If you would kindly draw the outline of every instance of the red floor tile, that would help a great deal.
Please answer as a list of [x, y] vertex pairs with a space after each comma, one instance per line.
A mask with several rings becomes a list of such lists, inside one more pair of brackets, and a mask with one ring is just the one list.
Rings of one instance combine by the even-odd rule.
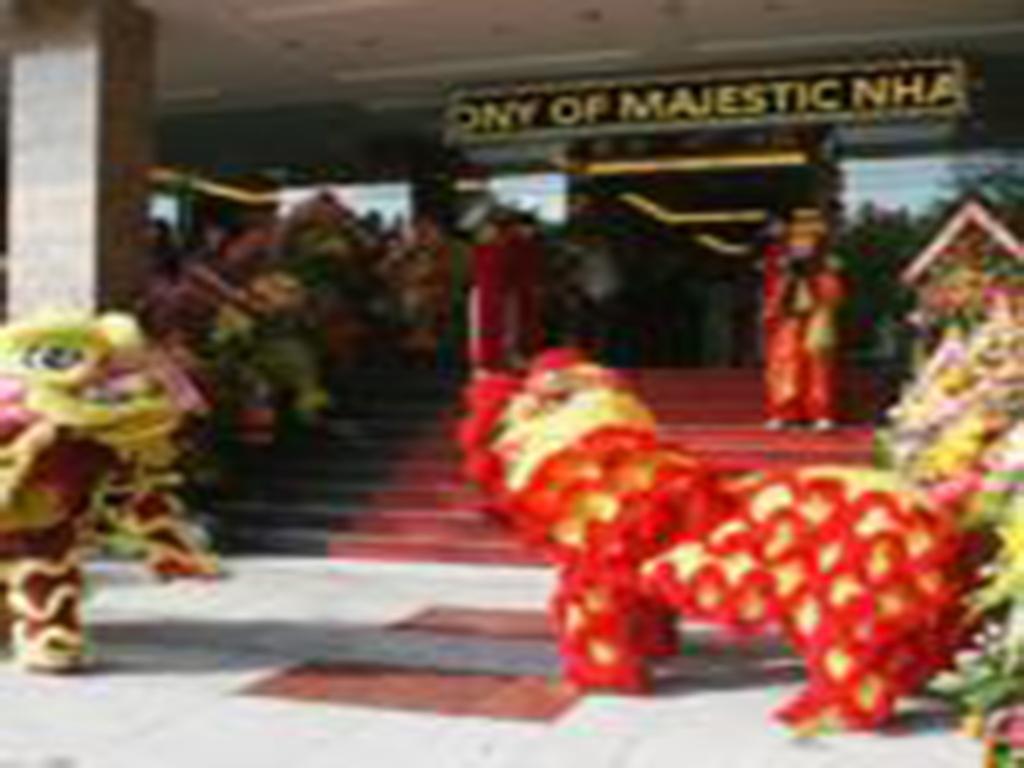
[[578, 694], [567, 685], [539, 677], [467, 673], [415, 669], [363, 663], [325, 664], [310, 663], [281, 672], [244, 690], [244, 694], [331, 704], [340, 704], [416, 711], [449, 716], [468, 716], [552, 722], [576, 704]]
[[448, 606], [434, 606], [392, 625], [391, 629], [402, 631], [419, 631], [453, 635], [521, 640], [550, 640], [553, 636], [547, 615], [542, 611], [477, 609]]
[[553, 722], [574, 705], [581, 694], [565, 683], [537, 677], [524, 677], [515, 679], [478, 703], [476, 715], [508, 719], [527, 719]]

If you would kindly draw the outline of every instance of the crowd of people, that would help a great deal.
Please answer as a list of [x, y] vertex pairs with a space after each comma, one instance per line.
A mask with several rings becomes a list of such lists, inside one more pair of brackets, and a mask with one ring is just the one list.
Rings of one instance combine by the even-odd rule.
[[[551, 344], [570, 344], [614, 365], [615, 333], [622, 320], [623, 267], [600, 227], [576, 225], [553, 237], [531, 216], [486, 199], [466, 213], [456, 232], [423, 215], [407, 225], [385, 227], [378, 218], [360, 218], [325, 192], [293, 208], [286, 216], [259, 211], [232, 228], [208, 221], [189, 248], [180, 246], [168, 224], [154, 221], [151, 232], [152, 276], [139, 310], [150, 330], [218, 391], [213, 397], [228, 412], [251, 413], [253, 403], [307, 418], [324, 404], [328, 380], [355, 367], [395, 364], [496, 370], [513, 366]], [[766, 406], [770, 427], [801, 423], [829, 429], [836, 419], [836, 312], [844, 290], [823, 246], [827, 233], [822, 220], [795, 220], [765, 246], [763, 293]]]
[[[344, 315], [354, 337], [356, 326], [374, 326], [378, 343], [385, 328], [392, 337], [396, 351], [409, 347], [434, 354], [453, 315], [458, 253], [431, 220], [422, 218], [405, 227], [383, 227], [373, 218], [360, 219], [334, 198], [325, 194], [296, 207], [287, 217], [259, 211], [229, 226], [215, 220], [204, 223], [192, 241], [184, 244], [167, 223], [157, 219], [150, 224], [150, 278], [139, 308], [152, 333], [164, 338], [187, 338], [202, 334], [225, 304], [247, 305], [242, 291], [253, 279], [276, 271], [288, 274], [313, 291], [316, 300], [305, 309], [331, 316], [337, 331]], [[336, 354], [356, 356], [381, 350], [379, 343], [361, 350], [352, 338], [347, 345], [335, 344]], [[436, 344], [423, 339], [424, 326], [434, 329]]]
[[422, 218], [401, 229], [380, 226], [378, 222], [359, 218], [335, 198], [323, 193], [297, 206], [284, 216], [259, 211], [230, 227], [212, 220], [201, 227], [191, 243], [180, 243], [170, 225], [156, 220], [150, 227], [150, 277], [136, 309], [150, 333], [199, 384], [210, 407], [212, 430], [216, 437], [250, 443], [268, 443], [288, 424], [318, 423], [348, 371], [363, 365], [433, 365], [458, 356], [458, 316], [463, 272], [461, 250], [431, 221]]
[[263, 274], [284, 271], [315, 291], [317, 300], [305, 309], [327, 316], [333, 363], [382, 363], [384, 358], [424, 364], [507, 364], [530, 355], [547, 343], [571, 341], [599, 354], [610, 323], [606, 310], [620, 287], [615, 259], [600, 242], [572, 236], [552, 237], [533, 216], [486, 200], [485, 209], [465, 218], [455, 230], [425, 216], [387, 226], [375, 215], [359, 218], [326, 192], [282, 216], [261, 210], [230, 226], [212, 220], [200, 226], [192, 242], [183, 245], [167, 222], [152, 221], [150, 234], [151, 278], [140, 310], [152, 332], [161, 337], [196, 343], [225, 305], [245, 306], [244, 287]]

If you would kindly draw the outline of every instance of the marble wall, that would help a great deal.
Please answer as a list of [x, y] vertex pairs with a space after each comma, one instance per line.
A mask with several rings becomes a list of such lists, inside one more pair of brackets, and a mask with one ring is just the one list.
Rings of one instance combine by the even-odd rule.
[[100, 307], [128, 307], [138, 292], [144, 264], [146, 177], [151, 155], [154, 31], [151, 15], [122, 0], [19, 0], [16, 4], [16, 48], [12, 56], [9, 139], [8, 250], [7, 308], [9, 316], [21, 316], [40, 309], [67, 308], [90, 310]]

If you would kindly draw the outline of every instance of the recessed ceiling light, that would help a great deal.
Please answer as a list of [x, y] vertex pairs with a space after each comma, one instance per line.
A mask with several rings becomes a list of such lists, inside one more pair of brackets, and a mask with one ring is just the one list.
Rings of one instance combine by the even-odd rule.
[[697, 53], [723, 53], [785, 49], [813, 48], [844, 45], [941, 39], [952, 40], [1004, 36], [1024, 33], [1024, 23], [1010, 23], [922, 27], [896, 27], [866, 32], [844, 32], [787, 36], [746, 38], [712, 40], [696, 44], [692, 49]]
[[362, 108], [371, 112], [382, 112], [423, 109], [436, 107], [443, 102], [443, 98], [428, 96], [409, 96], [405, 97], [383, 98], [361, 104]]
[[223, 96], [223, 91], [219, 88], [211, 86], [207, 87], [181, 88], [167, 90], [159, 94], [160, 100], [167, 102], [195, 102], [210, 101], [218, 99]]
[[360, 70], [342, 70], [333, 74], [336, 81], [343, 83], [362, 83], [387, 80], [415, 80], [448, 76], [455, 77], [507, 71], [556, 68], [562, 66], [608, 63], [637, 59], [642, 53], [633, 49], [601, 49], [597, 50], [560, 53], [545, 53], [483, 59], [463, 59]]
[[679, 17], [685, 14], [686, 6], [684, 0], [663, 0], [659, 6], [659, 10], [661, 14], [667, 17]]
[[369, 11], [408, 7], [416, 4], [416, 0], [295, 0], [287, 3], [277, 3], [253, 10], [247, 14], [247, 20], [256, 23], [272, 23], [307, 19], [328, 16], [338, 16]]

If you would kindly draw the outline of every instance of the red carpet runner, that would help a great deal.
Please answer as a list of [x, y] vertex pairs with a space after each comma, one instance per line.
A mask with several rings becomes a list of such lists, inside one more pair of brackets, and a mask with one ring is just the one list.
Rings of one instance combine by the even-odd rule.
[[[507, 532], [479, 511], [483, 502], [459, 477], [459, 458], [453, 435], [458, 406], [454, 403], [447, 413], [410, 437], [401, 454], [395, 458], [388, 476], [350, 525], [331, 536], [330, 551], [333, 556], [366, 559], [506, 564], [538, 563], [537, 558], [525, 552]], [[871, 462], [873, 430], [865, 416], [876, 412], [884, 397], [869, 376], [862, 374], [846, 377], [847, 412], [859, 417], [860, 423], [846, 424], [834, 432], [818, 433], [800, 430], [770, 432], [762, 429], [760, 371], [735, 369], [667, 370], [632, 371], [629, 376], [658, 415], [666, 434], [717, 463], [736, 469], [771, 468], [816, 463], [858, 464]]]

